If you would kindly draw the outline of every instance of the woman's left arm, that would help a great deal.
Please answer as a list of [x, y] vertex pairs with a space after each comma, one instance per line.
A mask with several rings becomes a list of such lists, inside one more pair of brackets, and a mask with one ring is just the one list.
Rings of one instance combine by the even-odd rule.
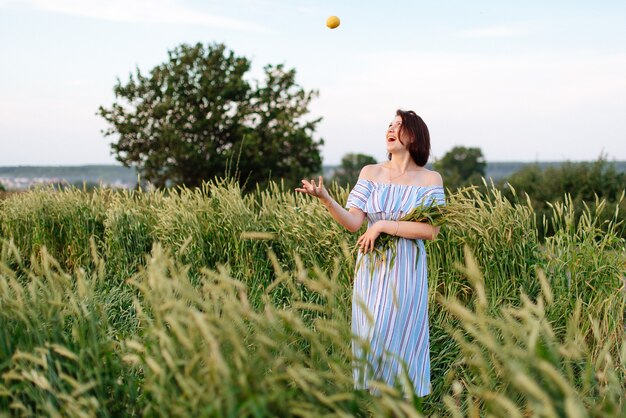
[[[373, 251], [375, 241], [381, 233], [386, 233], [390, 235], [409, 239], [434, 240], [438, 234], [441, 227], [435, 226], [425, 222], [405, 221], [381, 220], [373, 224], [357, 241], [357, 245], [360, 246], [362, 252]], [[439, 173], [431, 170], [429, 182], [429, 185], [443, 187], [443, 181]]]
[[376, 222], [375, 226], [380, 230], [379, 234], [383, 232], [387, 234], [409, 239], [434, 240], [437, 236], [441, 226], [434, 226], [426, 222], [402, 221], [381, 220], [381, 221]]
[[368, 252], [373, 250], [375, 241], [381, 233], [386, 233], [390, 235], [409, 239], [434, 240], [438, 235], [440, 228], [439, 226], [434, 226], [426, 222], [404, 221], [380, 220], [373, 224], [357, 241], [357, 245], [360, 246], [362, 252]]

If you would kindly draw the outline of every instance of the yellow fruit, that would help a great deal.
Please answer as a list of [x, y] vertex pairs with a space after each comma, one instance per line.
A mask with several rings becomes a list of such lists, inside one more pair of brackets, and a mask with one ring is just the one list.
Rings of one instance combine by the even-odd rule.
[[333, 29], [337, 28], [340, 24], [340, 19], [336, 16], [330, 16], [326, 21], [326, 26], [331, 29]]

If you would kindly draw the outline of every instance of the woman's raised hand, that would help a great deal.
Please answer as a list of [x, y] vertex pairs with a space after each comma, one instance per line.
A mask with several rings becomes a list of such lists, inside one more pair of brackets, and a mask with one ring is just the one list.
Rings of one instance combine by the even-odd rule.
[[319, 198], [323, 203], [330, 202], [331, 198], [327, 190], [325, 189], [322, 176], [319, 176], [319, 179], [317, 185], [314, 179], [312, 179], [309, 181], [305, 179], [302, 180], [302, 187], [295, 189], [296, 191], [310, 195]]

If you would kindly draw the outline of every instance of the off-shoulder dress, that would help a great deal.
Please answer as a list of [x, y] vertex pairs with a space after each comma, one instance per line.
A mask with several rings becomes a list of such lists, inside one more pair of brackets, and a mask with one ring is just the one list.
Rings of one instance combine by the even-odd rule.
[[[426, 253], [423, 241], [398, 237], [397, 242], [383, 257], [375, 252], [359, 253], [355, 270], [352, 309], [353, 353], [356, 360], [353, 371], [356, 389], [371, 389], [370, 381], [380, 381], [390, 385], [403, 385], [403, 381], [412, 383], [414, 392], [419, 396], [430, 394], [430, 366], [428, 312], [428, 293]], [[378, 220], [398, 220], [420, 205], [445, 204], [444, 188], [440, 186], [421, 186], [381, 183], [360, 179], [351, 191], [347, 200], [346, 208], [356, 207], [366, 213], [369, 227]]]

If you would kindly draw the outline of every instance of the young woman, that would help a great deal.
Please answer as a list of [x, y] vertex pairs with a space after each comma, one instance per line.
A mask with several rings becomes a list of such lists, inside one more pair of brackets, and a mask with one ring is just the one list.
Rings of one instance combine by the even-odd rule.
[[[419, 205], [445, 204], [442, 178], [438, 173], [425, 168], [430, 152], [430, 139], [427, 127], [421, 118], [412, 111], [398, 110], [386, 133], [388, 161], [363, 167], [358, 180], [349, 195], [345, 209], [330, 197], [320, 176], [317, 183], [313, 180], [302, 180], [302, 187], [295, 190], [319, 198], [336, 221], [352, 232], [358, 231], [366, 218], [369, 224], [366, 232], [358, 238], [359, 252], [356, 263], [352, 308], [353, 352], [356, 360], [354, 370], [355, 387], [376, 392], [369, 384], [373, 381], [380, 381], [390, 385], [402, 384], [403, 377], [411, 382], [417, 395], [424, 396], [430, 392], [430, 365], [429, 346], [427, 264], [423, 240], [433, 240], [440, 229], [427, 223], [399, 220]], [[397, 239], [396, 245], [383, 256], [373, 251], [380, 233], [390, 234]]]

